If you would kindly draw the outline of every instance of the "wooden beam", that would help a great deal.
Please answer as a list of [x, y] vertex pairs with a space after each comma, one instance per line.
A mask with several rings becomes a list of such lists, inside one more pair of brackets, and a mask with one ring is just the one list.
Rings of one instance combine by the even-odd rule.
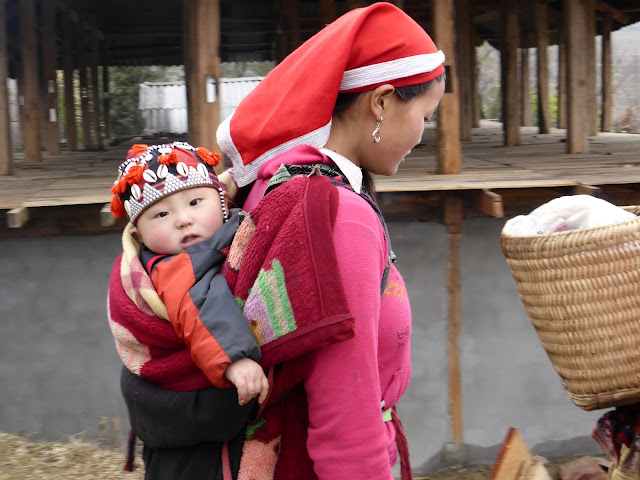
[[74, 54], [73, 50], [74, 30], [74, 25], [70, 15], [63, 15], [63, 68], [65, 100], [65, 131], [67, 143], [67, 149], [72, 151], [77, 150], [77, 128], [75, 110], [74, 79], [73, 77], [74, 67], [73, 63]]
[[57, 35], [56, 28], [56, 2], [52, 1], [46, 1], [42, 3], [43, 12], [42, 17], [43, 27], [42, 34], [44, 53], [44, 74], [46, 102], [45, 123], [45, 147], [48, 153], [52, 155], [59, 155], [61, 151], [60, 146], [60, 139], [58, 117], [58, 92], [56, 62], [56, 39]]
[[612, 46], [611, 41], [612, 17], [610, 12], [604, 12], [602, 19], [602, 60], [601, 83], [601, 94], [602, 98], [601, 115], [601, 131], [609, 133], [612, 129], [612, 115], [613, 109], [612, 86]]
[[454, 19], [453, 0], [433, 0], [433, 32], [436, 43], [446, 56], [445, 63], [445, 68], [447, 76], [445, 92], [437, 110], [436, 139], [437, 137], [436, 151], [437, 173], [444, 174], [455, 174], [460, 173], [461, 165], [460, 124], [459, 118], [460, 114], [458, 87], [458, 75], [456, 66], [454, 32]]
[[610, 5], [604, 1], [599, 1], [595, 4], [598, 11], [609, 13], [615, 20], [624, 25], [628, 25], [631, 21], [627, 15], [622, 11]]
[[499, 21], [500, 13], [498, 8], [485, 12], [481, 14], [477, 15], [472, 18], [472, 22], [477, 25], [490, 22]]
[[39, 77], [36, 25], [36, 9], [35, 0], [20, 0], [20, 13], [19, 17], [22, 64], [22, 88], [24, 99], [22, 121], [22, 129], [23, 149], [26, 163], [32, 163], [41, 162], [41, 135]]
[[521, 105], [520, 109], [521, 115], [521, 120], [520, 124], [523, 126], [531, 126], [531, 109], [530, 86], [530, 78], [529, 71], [530, 67], [529, 56], [529, 48], [522, 48], [520, 51], [520, 83], [521, 87], [520, 92], [520, 101]]
[[589, 152], [587, 129], [588, 100], [587, 81], [587, 53], [585, 47], [587, 40], [587, 12], [583, 0], [565, 0], [565, 17], [567, 24], [567, 44], [566, 53], [568, 82], [567, 83], [568, 110], [567, 135], [567, 153], [576, 154]]
[[7, 85], [8, 71], [8, 60], [7, 23], [6, 8], [7, 0], [0, 0], [0, 176], [13, 175], [13, 159], [10, 130], [9, 102]]
[[458, 344], [462, 319], [461, 296], [460, 254], [459, 247], [461, 239], [463, 212], [463, 203], [461, 197], [452, 194], [445, 197], [443, 222], [447, 229], [449, 241], [447, 251], [448, 325], [447, 345], [448, 355], [449, 399], [448, 406], [449, 428], [449, 442], [459, 445], [464, 444], [463, 423], [463, 404]]
[[477, 192], [474, 199], [474, 203], [478, 209], [487, 215], [497, 218], [504, 218], [504, 211], [502, 197], [498, 194], [488, 189], [484, 189]]
[[12, 209], [7, 212], [7, 226], [10, 228], [20, 228], [24, 226], [28, 222], [29, 218], [29, 213], [27, 207], [18, 207], [13, 209]]
[[537, 73], [538, 123], [539, 133], [544, 134], [550, 133], [550, 115], [549, 96], [548, 51], [549, 40], [548, 39], [548, 8], [546, 3], [536, 0], [535, 5], [536, 33], [537, 47]]
[[502, 111], [504, 130], [504, 146], [515, 146], [520, 145], [520, 125], [518, 96], [518, 55], [517, 50], [519, 43], [518, 12], [516, 0], [501, 0], [502, 27], [500, 47], [501, 55]]

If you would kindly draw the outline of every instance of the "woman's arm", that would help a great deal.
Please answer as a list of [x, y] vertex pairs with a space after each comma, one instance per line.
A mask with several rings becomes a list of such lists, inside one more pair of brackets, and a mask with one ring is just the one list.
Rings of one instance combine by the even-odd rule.
[[153, 448], [170, 448], [190, 446], [204, 442], [225, 441], [232, 439], [241, 431], [253, 408], [255, 400], [243, 406], [238, 405], [236, 388], [209, 388], [193, 391], [182, 392], [163, 389], [155, 386], [123, 367], [121, 374], [121, 389], [128, 409], [131, 425], [134, 432], [143, 442]]

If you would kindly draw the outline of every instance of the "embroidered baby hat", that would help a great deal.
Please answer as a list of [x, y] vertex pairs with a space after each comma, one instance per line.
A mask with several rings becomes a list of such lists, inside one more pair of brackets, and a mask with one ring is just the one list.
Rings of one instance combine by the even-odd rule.
[[135, 144], [129, 151], [126, 160], [118, 167], [118, 177], [112, 188], [111, 212], [117, 218], [127, 215], [131, 223], [135, 223], [138, 216], [147, 208], [165, 196], [180, 190], [197, 187], [216, 187], [220, 192], [223, 209], [225, 209], [223, 193], [214, 169], [221, 159], [220, 155], [201, 147], [196, 148], [185, 142], [175, 142], [170, 144], [153, 145]]
[[300, 144], [307, 144], [318, 148], [324, 146], [329, 136], [332, 112], [339, 92], [354, 92], [371, 90], [385, 83], [398, 87], [419, 84], [431, 80], [444, 73], [444, 56], [421, 26], [401, 10], [390, 3], [376, 3], [368, 7], [354, 9], [327, 26], [292, 53], [263, 79], [259, 84], [239, 105], [233, 115], [222, 122], [217, 131], [217, 138], [220, 148], [233, 162], [235, 178], [239, 186], [247, 185], [256, 179], [258, 169], [266, 161]]

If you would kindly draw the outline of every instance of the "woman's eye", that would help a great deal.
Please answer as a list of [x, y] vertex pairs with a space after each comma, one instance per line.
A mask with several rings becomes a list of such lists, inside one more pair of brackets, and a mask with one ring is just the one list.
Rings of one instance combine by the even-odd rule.
[[199, 204], [201, 200], [200, 198], [195, 198], [190, 201], [190, 206], [195, 206]]

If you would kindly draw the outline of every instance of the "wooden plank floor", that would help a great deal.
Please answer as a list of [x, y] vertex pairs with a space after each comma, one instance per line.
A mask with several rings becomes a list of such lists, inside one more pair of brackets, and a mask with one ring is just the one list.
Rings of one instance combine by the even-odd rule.
[[565, 131], [556, 129], [547, 135], [539, 135], [536, 128], [529, 127], [521, 129], [522, 146], [506, 147], [502, 145], [503, 138], [499, 123], [483, 122], [483, 127], [474, 130], [473, 140], [462, 144], [462, 173], [455, 175], [437, 175], [435, 159], [433, 153], [433, 131], [426, 130], [421, 146], [416, 147], [394, 177], [376, 177], [377, 190], [381, 192], [401, 192], [531, 188], [585, 185], [619, 185], [640, 183], [640, 135], [604, 133], [590, 139], [590, 154], [570, 155], [565, 153], [566, 145], [564, 141]]
[[[521, 128], [522, 146], [504, 148], [501, 124], [484, 121], [481, 128], [474, 129], [473, 140], [462, 145], [463, 156], [462, 173], [457, 175], [436, 175], [433, 128], [426, 128], [422, 144], [415, 148], [394, 177], [376, 177], [377, 190], [391, 194], [403, 192], [448, 192], [490, 189], [531, 189], [575, 186], [580, 184], [597, 186], [608, 185], [629, 186], [640, 183], [640, 135], [616, 134], [601, 134], [590, 139], [590, 153], [582, 155], [566, 155], [563, 130], [554, 130], [549, 135], [539, 135], [534, 127]], [[115, 178], [115, 172], [133, 141], [99, 152], [71, 152], [55, 157], [44, 155], [43, 163], [27, 164], [17, 155], [14, 175], [0, 178], [0, 212], [22, 206], [28, 208], [103, 205], [111, 200], [110, 188]]]

